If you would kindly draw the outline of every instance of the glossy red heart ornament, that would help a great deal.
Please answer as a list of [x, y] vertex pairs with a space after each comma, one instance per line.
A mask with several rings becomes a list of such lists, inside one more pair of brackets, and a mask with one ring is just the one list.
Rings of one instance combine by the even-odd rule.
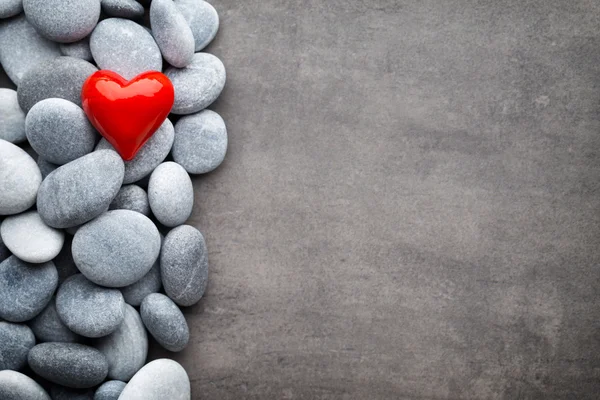
[[113, 71], [101, 70], [91, 75], [85, 82], [82, 89], [82, 99], [83, 109], [94, 127], [105, 137], [119, 153], [124, 160], [132, 160], [138, 151], [166, 119], [174, 103], [174, 88], [169, 79], [162, 73], [155, 71], [145, 72], [128, 81]]

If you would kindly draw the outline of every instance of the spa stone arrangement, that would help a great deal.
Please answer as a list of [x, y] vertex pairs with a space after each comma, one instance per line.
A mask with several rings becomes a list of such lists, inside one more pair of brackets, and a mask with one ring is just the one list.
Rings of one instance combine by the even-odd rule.
[[222, 164], [227, 148], [227, 131], [222, 117], [206, 108], [216, 100], [225, 86], [225, 68], [217, 56], [201, 51], [213, 40], [219, 27], [219, 17], [211, 4], [201, 0], [44, 0], [0, 0], [0, 63], [18, 90], [0, 89], [0, 400], [94, 399], [99, 400], [191, 400], [190, 382], [184, 367], [171, 359], [160, 359], [147, 363], [149, 335], [169, 352], [183, 351], [191, 335], [180, 307], [195, 305], [205, 293], [208, 276], [208, 255], [204, 237], [196, 228], [185, 224], [192, 212], [194, 195], [190, 174], [208, 173]]

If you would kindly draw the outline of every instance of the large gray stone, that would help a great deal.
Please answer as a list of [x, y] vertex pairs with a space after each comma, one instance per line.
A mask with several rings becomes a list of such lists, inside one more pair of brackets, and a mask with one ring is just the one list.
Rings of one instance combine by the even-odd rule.
[[185, 318], [179, 308], [171, 299], [164, 295], [159, 293], [155, 293], [147, 296], [141, 304], [140, 311], [141, 317], [144, 324], [150, 333], [158, 343], [166, 349], [173, 352], [178, 352], [182, 350], [187, 346], [189, 339], [189, 329]]
[[198, 52], [205, 48], [216, 36], [219, 26], [219, 17], [214, 7], [208, 2], [201, 0], [175, 0], [175, 3], [183, 15], [191, 29], [195, 40], [195, 51]]
[[42, 179], [41, 173], [35, 161], [23, 150], [17, 146], [7, 141], [0, 139], [0, 215], [7, 215], [20, 213], [26, 210], [35, 204], [36, 198]]
[[175, 361], [168, 359], [158, 359], [149, 363], [140, 370], [131, 380], [126, 386], [118, 400], [190, 400], [191, 396], [191, 391], [189, 378], [184, 368]]
[[75, 342], [79, 341], [80, 337], [69, 329], [60, 319], [56, 310], [55, 298], [53, 298], [49, 303], [44, 310], [28, 323], [36, 338], [41, 342]]
[[26, 140], [25, 129], [25, 114], [21, 109], [18, 103], [17, 94], [15, 90], [4, 88], [0, 88], [0, 139], [8, 141], [12, 143], [20, 143]]
[[122, 293], [126, 303], [136, 307], [140, 306], [144, 298], [151, 293], [156, 293], [160, 291], [162, 284], [160, 273], [160, 266], [158, 260], [157, 260], [149, 272], [138, 281], [133, 284], [120, 289]]
[[93, 61], [93, 57], [90, 49], [89, 40], [89, 36], [73, 43], [63, 43], [59, 45], [60, 50], [62, 55], [65, 56], [82, 59], [89, 62]]
[[142, 17], [144, 14], [144, 8], [141, 4], [134, 0], [101, 0], [102, 9], [107, 16], [114, 17], [134, 19]]
[[93, 400], [118, 400], [119, 397], [126, 385], [126, 383], [121, 381], [116, 380], [112, 380], [104, 383], [96, 390], [95, 395]]
[[8, 18], [16, 15], [23, 11], [23, 4], [22, 0], [3, 0], [0, 4], [0, 18]]
[[124, 185], [120, 190], [109, 206], [109, 210], [124, 209], [138, 212], [147, 216], [150, 214], [150, 210], [148, 201], [148, 197], [144, 189], [136, 185], [130, 184], [132, 185]]
[[153, 0], [150, 7], [150, 22], [153, 35], [165, 60], [171, 65], [178, 68], [182, 68], [190, 64], [194, 53], [195, 43], [193, 34], [183, 15], [172, 0]]
[[31, 329], [26, 325], [0, 321], [0, 370], [10, 369], [11, 370], [19, 370], [23, 368], [27, 361], [27, 355], [29, 351], [35, 344], [35, 337]]
[[94, 400], [94, 390], [90, 389], [75, 389], [66, 387], [59, 385], [53, 385], [50, 390], [50, 393], [52, 400]]
[[190, 216], [193, 208], [194, 200], [193, 186], [190, 177], [183, 167], [174, 162], [165, 162], [158, 166], [152, 173], [148, 187], [148, 198], [151, 210], [154, 215], [160, 223], [168, 227], [173, 227], [183, 224]]
[[0, 373], [0, 399], [5, 400], [52, 400], [46, 392], [41, 386], [32, 379], [21, 373], [10, 370], [2, 370]]

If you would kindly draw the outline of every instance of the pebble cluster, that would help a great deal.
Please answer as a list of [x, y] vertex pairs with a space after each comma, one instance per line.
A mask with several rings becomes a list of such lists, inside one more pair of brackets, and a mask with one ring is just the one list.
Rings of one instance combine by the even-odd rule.
[[[216, 9], [202, 0], [38, 0], [3, 0], [0, 4], [0, 63], [18, 90], [0, 89], [0, 400], [54, 400], [71, 399], [108, 400], [188, 400], [192, 397], [187, 372], [174, 360], [160, 359], [146, 364], [150, 337], [171, 353], [185, 349], [191, 336], [181, 308], [198, 303], [207, 288], [208, 256], [204, 237], [197, 229], [185, 223], [192, 213], [194, 194], [190, 175], [211, 172], [223, 162], [227, 148], [227, 131], [222, 117], [205, 108], [215, 101], [225, 86], [226, 73], [222, 62], [212, 54], [201, 52], [214, 38], [220, 25]], [[171, 120], [167, 119], [131, 161], [124, 161], [106, 140], [100, 137], [81, 108], [81, 89], [86, 78], [99, 69], [110, 69], [129, 79], [150, 69], [164, 72], [174, 84], [175, 98]]]

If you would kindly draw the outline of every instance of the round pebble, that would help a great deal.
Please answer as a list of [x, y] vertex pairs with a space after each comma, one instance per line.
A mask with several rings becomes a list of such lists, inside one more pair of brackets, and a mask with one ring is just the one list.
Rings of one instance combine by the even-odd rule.
[[27, 361], [27, 355], [29, 351], [35, 344], [35, 338], [33, 333], [30, 328], [26, 325], [0, 321], [0, 370], [19, 370], [23, 368]]
[[7, 215], [16, 214], [25, 211], [35, 204], [36, 198], [42, 179], [41, 173], [35, 161], [23, 150], [17, 146], [7, 141], [0, 139], [0, 189], [0, 215]]
[[175, 0], [175, 3], [183, 15], [191, 29], [195, 40], [195, 51], [198, 52], [205, 48], [215, 37], [219, 28], [219, 17], [214, 7], [208, 2], [200, 0]]
[[26, 134], [30, 144], [39, 155], [49, 162], [60, 165], [65, 164], [92, 152], [95, 148], [98, 136], [83, 110], [78, 106], [70, 101], [59, 98], [49, 98], [36, 103], [29, 111], [26, 118]]
[[94, 30], [90, 39], [90, 48], [95, 61], [100, 68], [114, 71], [125, 78], [130, 79], [143, 72], [153, 70], [162, 71], [162, 58], [159, 48], [151, 34], [141, 26], [130, 20], [119, 18], [109, 18], [100, 22]]
[[196, 229], [188, 225], [182, 225], [170, 231], [164, 239], [160, 260], [162, 281], [166, 294], [176, 303], [181, 306], [190, 306], [198, 302], [206, 290], [208, 277], [208, 253], [203, 235]]
[[198, 113], [182, 117], [175, 125], [175, 137], [172, 152], [174, 161], [183, 166], [188, 173], [193, 174], [200, 174], [209, 172], [217, 168], [223, 161], [227, 150], [228, 140], [226, 127], [224, 122], [220, 115], [213, 111], [209, 110], [204, 110]]
[[79, 273], [72, 256], [71, 248], [72, 244], [72, 237], [69, 235], [65, 235], [65, 242], [63, 247], [58, 255], [53, 261], [57, 269], [59, 278], [59, 284], [62, 284], [66, 279], [75, 274]]
[[23, 0], [3, 0], [0, 4], [0, 18], [8, 18], [17, 15], [23, 11]]
[[0, 88], [0, 139], [8, 141], [12, 143], [20, 143], [26, 140], [25, 131], [25, 114], [18, 105], [17, 93], [15, 90], [4, 88]]
[[193, 186], [189, 176], [185, 169], [175, 162], [165, 162], [158, 166], [151, 175], [148, 187], [148, 197], [151, 210], [154, 215], [160, 223], [168, 227], [173, 227], [183, 224], [190, 216], [193, 208], [194, 198]]
[[60, 286], [56, 298], [56, 309], [60, 319], [70, 330], [85, 337], [96, 338], [105, 336], [117, 330], [125, 316], [125, 302], [119, 290], [101, 287], [89, 281], [80, 273], [69, 278]]
[[95, 395], [93, 400], [117, 400], [124, 389], [127, 383], [121, 381], [115, 380], [111, 380], [113, 381], [108, 381], [103, 384], [96, 390]]
[[12, 322], [22, 322], [30, 320], [42, 311], [50, 301], [58, 283], [58, 273], [53, 263], [49, 262], [42, 264], [30, 264], [18, 259], [14, 254], [0, 264], [0, 318]]
[[150, 333], [159, 344], [166, 349], [173, 352], [178, 352], [182, 350], [187, 346], [189, 339], [189, 331], [187, 323], [183, 314], [174, 302], [166, 296], [158, 293], [154, 293], [147, 296], [143, 301], [140, 308], [141, 317], [144, 324]]
[[122, 287], [130, 285], [136, 282], [149, 272], [159, 255], [161, 244], [160, 234], [152, 221], [147, 217], [139, 213], [128, 210], [114, 210], [107, 212], [91, 222], [81, 227], [74, 236], [72, 247], [72, 254], [78, 269], [90, 280], [99, 285], [110, 287]]
[[224, 65], [216, 56], [206, 53], [194, 53], [191, 64], [184, 68], [180, 69], [170, 67], [166, 69], [165, 74], [172, 82], [175, 90], [175, 98], [174, 105], [171, 112], [177, 114], [191, 114], [202, 110], [207, 107], [215, 101], [223, 90], [226, 79], [226, 74]]
[[150, 211], [147, 194], [146, 194], [145, 190], [138, 186], [133, 184], [131, 185], [126, 185], [121, 188], [118, 193], [109, 206], [109, 210], [124, 209], [138, 212], [144, 215], [149, 216]]
[[193, 34], [188, 24], [179, 9], [172, 0], [153, 0], [150, 7], [150, 23], [153, 35], [165, 60], [171, 65], [178, 68], [182, 68], [190, 64], [194, 53], [195, 43]]
[[46, 392], [41, 386], [32, 379], [21, 373], [10, 370], [2, 370], [0, 373], [0, 399], [5, 400], [52, 400]]
[[60, 50], [62, 55], [80, 59], [90, 62], [94, 60], [90, 49], [89, 40], [89, 36], [81, 40], [71, 43], [63, 43], [59, 45]]
[[38, 211], [46, 224], [56, 228], [67, 228], [82, 224], [96, 217], [108, 209], [109, 205], [120, 189], [123, 180], [124, 170], [123, 161], [115, 151], [96, 151], [60, 167], [46, 177], [39, 188], [37, 200]]
[[79, 340], [79, 336], [67, 328], [67, 327], [60, 319], [56, 310], [55, 299], [52, 299], [45, 309], [33, 319], [29, 322], [29, 326], [40, 342], [76, 342]]
[[191, 391], [189, 378], [184, 368], [175, 361], [168, 359], [159, 359], [151, 362], [144, 366], [131, 380], [120, 395], [119, 400], [190, 400], [191, 396]]
[[99, 384], [106, 378], [108, 371], [108, 364], [104, 355], [96, 349], [92, 347], [80, 344], [72, 343], [58, 343], [50, 342], [37, 345], [30, 350], [28, 357], [28, 364], [35, 373], [51, 382], [64, 386], [78, 389], [89, 388]]
[[48, 226], [44, 223], [36, 211], [28, 212], [5, 218], [0, 227], [0, 234], [4, 243], [13, 254], [24, 261], [32, 263], [43, 263], [51, 260], [58, 255], [64, 243], [64, 232]]
[[101, 0], [102, 9], [106, 15], [113, 17], [128, 18], [133, 19], [142, 17], [144, 14], [144, 7], [139, 3], [133, 0]]
[[150, 294], [159, 292], [162, 286], [159, 262], [157, 261], [146, 275], [138, 281], [133, 284], [120, 289], [122, 293], [126, 303], [136, 307], [139, 307], [145, 297]]
[[94, 400], [94, 391], [91, 389], [73, 389], [58, 385], [53, 385], [50, 390], [52, 400]]
[[74, 42], [82, 39], [92, 32], [98, 21], [100, 16], [100, 0], [79, 0], [75, 1], [65, 0], [23, 0], [23, 6], [25, 14], [28, 20], [36, 29], [41, 35], [56, 42], [67, 43]]
[[38, 168], [39, 168], [42, 175], [42, 179], [45, 179], [48, 175], [59, 167], [58, 165], [49, 162], [41, 157], [38, 157], [37, 162]]
[[129, 305], [126, 305], [125, 319], [116, 331], [109, 335], [98, 340], [95, 347], [104, 354], [108, 362], [109, 366], [108, 378], [128, 382], [145, 363], [148, 351], [148, 338], [141, 318], [137, 311]]

